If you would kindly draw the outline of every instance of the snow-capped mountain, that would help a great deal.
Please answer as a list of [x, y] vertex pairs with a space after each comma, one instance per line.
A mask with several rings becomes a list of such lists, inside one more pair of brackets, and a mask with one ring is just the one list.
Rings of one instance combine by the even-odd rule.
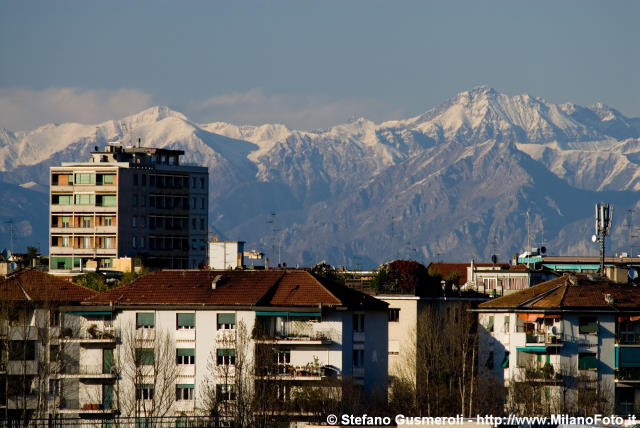
[[[199, 124], [166, 107], [154, 107], [127, 117], [94, 125], [50, 124], [31, 131], [0, 130], [0, 182], [7, 184], [0, 192], [4, 200], [16, 199], [16, 192], [42, 194], [48, 187], [48, 167], [62, 162], [84, 160], [93, 148], [115, 140], [132, 145], [139, 137], [143, 145], [184, 149], [186, 162], [209, 166], [211, 181], [210, 228], [223, 237], [248, 241], [247, 246], [281, 254], [282, 262], [308, 265], [323, 259], [335, 264], [371, 266], [396, 257], [410, 257], [427, 262], [436, 258], [454, 260], [485, 258], [497, 252], [504, 261], [528, 242], [543, 241], [556, 255], [569, 251], [593, 254], [598, 250], [590, 244], [592, 204], [603, 199], [616, 205], [613, 250], [629, 251], [622, 214], [636, 205], [640, 188], [640, 119], [628, 118], [616, 110], [600, 104], [585, 108], [571, 103], [552, 104], [528, 95], [508, 96], [485, 86], [464, 92], [417, 117], [376, 124], [363, 118], [322, 131], [292, 130], [278, 124], [243, 126], [219, 122]], [[40, 199], [31, 197], [33, 208], [2, 213], [2, 220], [21, 219], [23, 226], [18, 232], [22, 246], [46, 241], [47, 195]], [[0, 225], [0, 242], [9, 242], [5, 222]], [[525, 211], [529, 211], [531, 239], [526, 238]], [[275, 226], [265, 223], [276, 212]]]

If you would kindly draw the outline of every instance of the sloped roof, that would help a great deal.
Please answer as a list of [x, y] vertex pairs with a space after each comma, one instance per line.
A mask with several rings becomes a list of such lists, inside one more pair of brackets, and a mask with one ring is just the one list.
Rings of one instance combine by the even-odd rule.
[[[607, 279], [585, 275], [578, 275], [566, 274], [562, 276], [496, 299], [480, 304], [478, 309], [551, 310], [566, 310], [597, 309], [607, 311], [629, 310], [640, 311], [640, 288], [632, 285], [615, 283]], [[605, 295], [611, 295], [614, 303], [610, 305], [605, 299]]]
[[26, 269], [10, 276], [4, 280], [0, 282], [0, 300], [5, 301], [27, 301], [40, 302], [75, 303], [83, 301], [99, 294], [97, 291], [78, 285], [34, 269]]
[[344, 299], [339, 297], [318, 281], [308, 272], [300, 270], [247, 270], [225, 271], [193, 270], [163, 270], [147, 274], [124, 286], [107, 291], [87, 301], [88, 304], [143, 305], [221, 305], [252, 306], [353, 306], [353, 299]]

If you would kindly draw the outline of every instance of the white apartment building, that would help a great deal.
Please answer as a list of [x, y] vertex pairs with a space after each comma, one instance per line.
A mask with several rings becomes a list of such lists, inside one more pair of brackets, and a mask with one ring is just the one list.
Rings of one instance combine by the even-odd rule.
[[211, 414], [211, 405], [206, 394], [212, 392], [222, 402], [232, 407], [237, 394], [238, 370], [244, 370], [252, 389], [268, 386], [273, 389], [274, 404], [286, 403], [296, 390], [306, 385], [321, 384], [331, 379], [351, 379], [367, 393], [387, 394], [387, 305], [367, 295], [342, 287], [322, 284], [306, 271], [294, 270], [221, 271], [195, 270], [168, 270], [150, 273], [123, 287], [110, 290], [85, 302], [82, 308], [69, 307], [63, 318], [61, 341], [74, 362], [62, 375], [65, 404], [57, 413], [57, 417], [89, 419], [97, 417], [145, 417]]
[[477, 310], [479, 323], [479, 350], [478, 359], [479, 371], [492, 376], [507, 388], [506, 401], [515, 399], [508, 396], [511, 387], [518, 388], [526, 384], [538, 393], [539, 412], [566, 413], [577, 412], [591, 401], [596, 401], [606, 410], [622, 415], [638, 413], [640, 409], [640, 289], [629, 284], [615, 283], [606, 279], [581, 275], [566, 274], [560, 277], [479, 305]]
[[192, 268], [206, 263], [208, 220], [208, 168], [204, 167], [181, 165], [179, 160], [184, 151], [142, 147], [124, 147], [118, 143], [109, 143], [103, 151], [95, 150], [87, 162], [67, 162], [50, 169], [50, 205], [49, 226], [50, 273], [55, 274], [68, 274], [82, 271], [90, 260], [96, 262], [99, 268], [109, 269], [116, 257], [140, 257], [144, 265], [153, 268]]

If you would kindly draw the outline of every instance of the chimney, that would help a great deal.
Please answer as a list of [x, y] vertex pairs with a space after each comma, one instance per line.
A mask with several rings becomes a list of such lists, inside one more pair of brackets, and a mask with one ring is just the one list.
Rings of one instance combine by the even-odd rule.
[[269, 259], [267, 256], [265, 259], [265, 270], [268, 270], [269, 268]]
[[138, 146], [136, 147], [140, 148], [141, 146], [141, 139], [139, 136], [137, 139]]

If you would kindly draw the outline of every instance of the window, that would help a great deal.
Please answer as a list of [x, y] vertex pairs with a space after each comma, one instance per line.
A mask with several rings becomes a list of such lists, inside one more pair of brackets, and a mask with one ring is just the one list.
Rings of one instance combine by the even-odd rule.
[[136, 366], [153, 365], [154, 363], [154, 348], [138, 348], [135, 350]]
[[136, 236], [132, 236], [132, 248], [136, 248], [136, 244], [137, 244], [136, 240]]
[[388, 321], [391, 322], [399, 322], [399, 318], [400, 310], [399, 308], [390, 308], [389, 310], [389, 314]]
[[185, 400], [194, 400], [194, 384], [176, 384], [176, 401]]
[[104, 248], [113, 248], [113, 238], [111, 237], [105, 237], [104, 240]]
[[141, 195], [141, 206], [144, 207], [146, 206], [146, 195]]
[[63, 236], [61, 239], [61, 246], [64, 247], [69, 247], [70, 245], [70, 243], [69, 236]]
[[204, 203], [205, 199], [203, 198], [201, 198], [200, 201], [201, 201], [200, 206], [201, 209], [204, 209], [205, 207], [205, 201]]
[[598, 359], [596, 353], [579, 353], [578, 358], [578, 369], [583, 370], [596, 369], [597, 371], [598, 365]]
[[145, 237], [143, 236], [139, 238], [140, 246], [140, 248], [145, 248]]
[[70, 226], [70, 217], [68, 216], [62, 216], [61, 225], [62, 228], [69, 228]]
[[75, 201], [75, 205], [89, 205], [93, 204], [94, 200], [94, 198], [92, 194], [76, 194], [74, 199]]
[[78, 247], [86, 249], [87, 248], [91, 248], [91, 238], [89, 237], [79, 237], [78, 240]]
[[153, 385], [144, 384], [142, 385], [138, 385], [136, 388], [136, 400], [152, 400], [154, 396], [154, 389]]
[[[192, 187], [195, 188], [196, 186], [196, 178], [194, 177], [192, 177]], [[194, 199], [195, 201], [195, 198]]]
[[104, 174], [106, 175], [100, 175], [99, 177], [98, 184], [106, 185], [115, 183], [114, 182], [114, 175], [108, 174]]
[[364, 314], [353, 313], [353, 331], [356, 332], [364, 332]]
[[176, 364], [181, 365], [188, 365], [195, 364], [195, 350], [192, 348], [177, 348], [176, 351]]
[[147, 176], [143, 174], [141, 176], [142, 186], [146, 186], [147, 184]]
[[149, 185], [153, 187], [157, 186], [156, 185], [156, 176], [154, 175], [150, 175], [149, 180]]
[[354, 349], [353, 352], [353, 368], [363, 368], [364, 366], [364, 350], [362, 349]]
[[136, 328], [154, 328], [155, 322], [155, 314], [153, 313], [137, 313], [136, 316]]
[[597, 334], [598, 330], [597, 321], [597, 317], [579, 317], [579, 334]]
[[74, 181], [76, 185], [81, 184], [93, 184], [94, 182], [93, 178], [93, 174], [89, 173], [77, 173], [76, 172]]
[[494, 320], [494, 316], [492, 315], [490, 315], [486, 327], [487, 332], [493, 332]]
[[138, 204], [138, 195], [136, 194], [135, 193], [132, 197], [132, 204], [135, 208]]
[[135, 173], [133, 175], [133, 185], [138, 185], [138, 175], [139, 174]]
[[9, 360], [14, 361], [35, 360], [35, 354], [36, 350], [35, 345], [35, 341], [9, 341], [9, 354], [8, 356]]
[[116, 195], [97, 195], [96, 200], [96, 205], [105, 207], [110, 206], [116, 206], [117, 204], [117, 200]]
[[200, 221], [200, 230], [204, 230], [205, 229], [205, 225], [204, 218], [201, 218]]
[[505, 333], [509, 332], [510, 322], [510, 317], [509, 315], [505, 315], [504, 318], [504, 331]]
[[137, 227], [137, 216], [133, 216], [132, 219], [132, 227], [135, 228]]
[[82, 227], [85, 228], [90, 228], [91, 226], [91, 217], [89, 216], [83, 216], [82, 219]]
[[52, 198], [52, 204], [55, 205], [71, 205], [73, 199], [72, 195], [53, 195]]
[[221, 401], [235, 400], [235, 389], [234, 385], [230, 384], [216, 384], [216, 398]]
[[105, 216], [103, 220], [103, 225], [106, 226], [112, 226], [113, 222], [113, 218], [110, 216]]
[[217, 349], [217, 365], [235, 365], [235, 349]]
[[198, 248], [197, 240], [196, 239], [192, 239], [192, 249], [194, 249], [194, 250]]
[[60, 322], [61, 316], [60, 312], [55, 310], [51, 310], [49, 311], [50, 319], [50, 326], [53, 327], [58, 327], [60, 326]]
[[231, 329], [235, 329], [235, 313], [218, 313], [217, 316], [217, 330]]
[[203, 189], [204, 189], [205, 185], [205, 178], [200, 178], [200, 188]]
[[191, 329], [195, 328], [195, 313], [176, 313], [176, 329]]

